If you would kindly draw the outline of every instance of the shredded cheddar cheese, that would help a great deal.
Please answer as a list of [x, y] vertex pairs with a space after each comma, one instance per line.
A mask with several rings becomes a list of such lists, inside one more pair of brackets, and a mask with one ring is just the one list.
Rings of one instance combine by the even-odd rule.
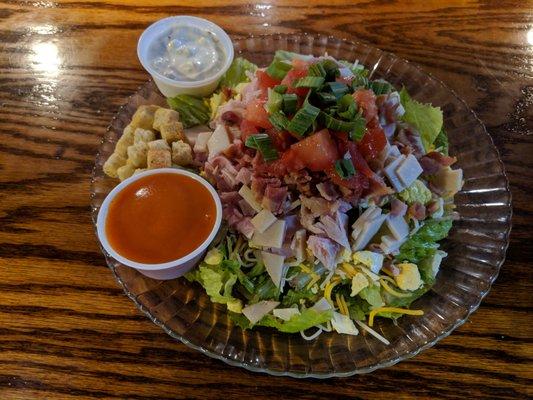
[[383, 312], [389, 312], [402, 314], [419, 316], [424, 314], [423, 310], [415, 310], [405, 309], [394, 307], [381, 307], [370, 311], [369, 316], [369, 326], [372, 327], [376, 314]]
[[341, 267], [343, 271], [347, 274], [349, 278], [352, 278], [357, 272], [353, 266], [351, 264], [347, 263], [342, 263]]
[[384, 279], [380, 279], [380, 283], [381, 285], [387, 292], [396, 297], [402, 298], [406, 298], [411, 296], [411, 294], [409, 293], [401, 293], [391, 288]]
[[324, 292], [324, 296], [328, 302], [332, 303], [331, 296], [331, 295], [333, 288], [341, 281], [337, 281], [335, 282], [331, 282], [325, 287]]

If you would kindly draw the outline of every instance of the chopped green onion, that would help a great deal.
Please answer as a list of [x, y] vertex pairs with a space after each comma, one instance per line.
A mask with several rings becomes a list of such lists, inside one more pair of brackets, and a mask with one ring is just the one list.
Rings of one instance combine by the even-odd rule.
[[346, 132], [350, 132], [355, 127], [355, 123], [350, 121], [345, 121], [337, 119], [321, 111], [320, 116], [321, 121], [325, 126], [327, 128], [335, 131]]
[[355, 75], [351, 83], [352, 90], [354, 90], [354, 91], [360, 88], [367, 88], [369, 83], [369, 80], [364, 76], [359, 75]]
[[266, 134], [256, 134], [249, 136], [246, 140], [245, 145], [250, 148], [258, 150], [262, 155], [265, 161], [271, 161], [275, 160], [279, 157], [277, 150], [273, 146], [271, 138]]
[[268, 116], [268, 118], [272, 125], [279, 131], [286, 130], [288, 125], [290, 121], [288, 119], [281, 111], [278, 111]]
[[334, 105], [335, 105], [337, 100], [334, 94], [327, 92], [319, 92], [315, 94], [315, 97], [319, 107], [324, 108]]
[[307, 88], [311, 88], [316, 89], [321, 87], [324, 83], [324, 79], [323, 77], [311, 76], [306, 76], [304, 77], [299, 79], [294, 83], [294, 87], [296, 88], [300, 88], [302, 87]]
[[370, 81], [368, 84], [369, 89], [371, 89], [376, 95], [380, 95], [387, 94], [391, 92], [393, 88], [391, 84], [389, 82], [382, 80], [376, 80], [374, 81]]
[[326, 73], [325, 77], [326, 81], [335, 81], [335, 80], [340, 74], [339, 68], [336, 62], [330, 59], [326, 59], [321, 61], [322, 66]]
[[273, 78], [282, 80], [291, 68], [292, 70], [292, 65], [282, 61], [273, 61], [266, 70], [266, 73]]
[[355, 175], [356, 171], [351, 159], [344, 158], [335, 162], [335, 169], [338, 175], [343, 179], [348, 179]]
[[268, 100], [265, 105], [265, 109], [271, 114], [275, 113], [281, 109], [283, 103], [283, 99], [282, 95], [276, 92], [270, 88], [268, 88]]
[[298, 103], [298, 98], [296, 94], [284, 94], [282, 95], [283, 103], [283, 107], [282, 105], [283, 110], [286, 115], [294, 114], [296, 111]]
[[350, 91], [348, 85], [345, 84], [340, 82], [328, 82], [327, 84], [326, 82], [326, 87], [334, 94], [338, 101], [338, 99], [339, 99]]
[[337, 115], [345, 120], [350, 121], [354, 119], [357, 113], [357, 105], [354, 99], [350, 94], [345, 94], [338, 102], [338, 106]]
[[287, 127], [288, 131], [295, 134], [300, 137], [303, 136], [316, 119], [320, 112], [320, 109], [310, 104], [306, 101], [303, 107], [296, 113], [291, 121]]
[[278, 85], [273, 88], [274, 91], [280, 94], [284, 94], [287, 90], [287, 85]]
[[350, 139], [353, 141], [360, 141], [363, 137], [366, 131], [366, 120], [361, 115], [352, 122], [356, 125], [351, 129], [350, 134]]
[[309, 75], [311, 76], [326, 77], [326, 71], [324, 68], [323, 64], [320, 62], [313, 64], [309, 67]]

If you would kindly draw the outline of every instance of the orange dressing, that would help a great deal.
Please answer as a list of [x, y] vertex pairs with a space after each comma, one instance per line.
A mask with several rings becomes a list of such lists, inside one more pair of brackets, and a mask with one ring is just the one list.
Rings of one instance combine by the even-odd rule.
[[169, 173], [161, 173], [144, 177], [125, 187], [110, 203], [105, 226], [107, 239], [114, 250], [127, 259], [146, 264], [158, 264], [178, 259], [192, 252], [206, 240], [213, 228], [216, 217], [216, 206], [212, 195], [202, 184], [187, 176]]

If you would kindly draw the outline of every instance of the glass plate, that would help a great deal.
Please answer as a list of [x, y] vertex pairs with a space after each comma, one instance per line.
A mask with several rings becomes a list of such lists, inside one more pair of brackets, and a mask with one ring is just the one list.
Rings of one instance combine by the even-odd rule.
[[[506, 176], [498, 152], [480, 120], [458, 96], [441, 82], [422, 71], [416, 66], [393, 55], [367, 45], [325, 36], [304, 34], [249, 37], [234, 42], [236, 52], [261, 66], [267, 65], [278, 48], [306, 54], [322, 55], [326, 52], [339, 59], [358, 60], [371, 70], [371, 77], [384, 77], [397, 87], [405, 86], [415, 99], [442, 107], [450, 143], [450, 153], [458, 158], [457, 166], [464, 170], [465, 187], [456, 197], [457, 210], [460, 216], [443, 247], [449, 254], [443, 264], [433, 289], [414, 303], [413, 308], [425, 310], [422, 317], [403, 317], [396, 324], [386, 319], [378, 319], [376, 329], [392, 343], [388, 347], [365, 333], [355, 336], [326, 333], [311, 341], [304, 341], [299, 334], [282, 334], [266, 328], [244, 332], [228, 319], [224, 306], [211, 303], [202, 288], [183, 279], [168, 281], [156, 281], [120, 264], [104, 252], [108, 265], [128, 296], [150, 319], [170, 335], [196, 350], [235, 366], [276, 375], [323, 378], [365, 373], [397, 363], [433, 345], [463, 323], [478, 306], [496, 278], [505, 257], [511, 225], [511, 197]], [[152, 82], [148, 82], [139, 89], [116, 114], [104, 138], [95, 161], [91, 197], [93, 221], [105, 197], [117, 182], [103, 175], [102, 165], [112, 152], [115, 144], [137, 107], [142, 104], [166, 104]]]

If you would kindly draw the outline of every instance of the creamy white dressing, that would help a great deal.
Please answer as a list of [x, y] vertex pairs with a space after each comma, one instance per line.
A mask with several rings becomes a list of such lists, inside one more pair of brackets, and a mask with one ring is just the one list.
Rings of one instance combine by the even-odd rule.
[[168, 78], [178, 81], [200, 81], [216, 74], [223, 66], [227, 57], [226, 53], [218, 37], [210, 30], [188, 25], [175, 25], [165, 31], [150, 44], [148, 51], [148, 58], [151, 62], [154, 69], [160, 74]]

